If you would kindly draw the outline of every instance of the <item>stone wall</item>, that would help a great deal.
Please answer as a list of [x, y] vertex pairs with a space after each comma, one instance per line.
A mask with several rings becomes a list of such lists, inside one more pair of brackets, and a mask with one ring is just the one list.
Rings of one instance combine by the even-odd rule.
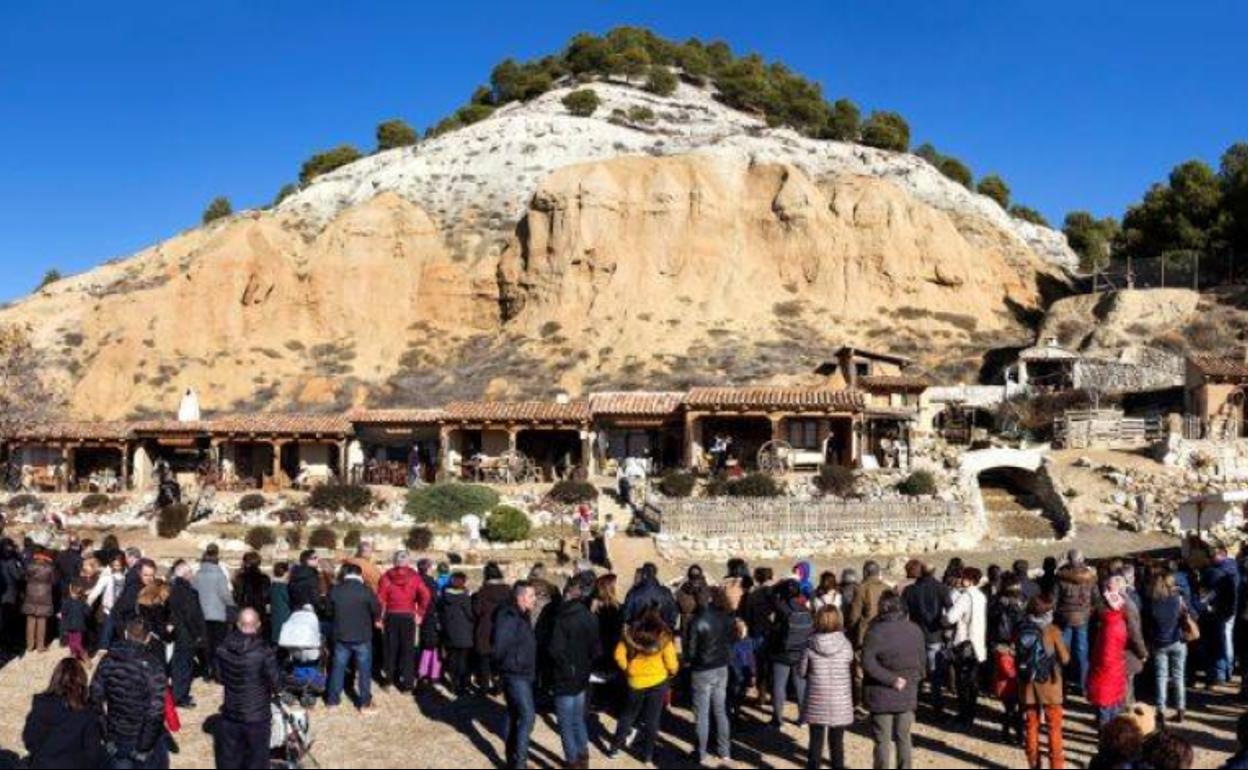
[[664, 558], [725, 558], [746, 553], [754, 558], [777, 558], [784, 555], [822, 553], [865, 554], [888, 552], [921, 552], [973, 546], [983, 533], [966, 505], [956, 501], [901, 498], [871, 501], [708, 498], [664, 503], [660, 531], [655, 543]]
[[1161, 351], [1143, 349], [1138, 352], [1137, 361], [1126, 361], [1096, 358], [1082, 358], [1075, 363], [1074, 382], [1077, 389], [1093, 389], [1108, 393], [1125, 393], [1153, 391], [1181, 387], [1184, 383], [1184, 362], [1182, 357]]

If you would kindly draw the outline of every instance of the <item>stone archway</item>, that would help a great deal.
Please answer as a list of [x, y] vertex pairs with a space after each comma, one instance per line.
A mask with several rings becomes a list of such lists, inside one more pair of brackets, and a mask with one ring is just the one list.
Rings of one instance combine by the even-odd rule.
[[1072, 533], [1073, 522], [1064, 500], [1054, 487], [1046, 466], [1045, 454], [1041, 451], [995, 448], [964, 453], [961, 463], [962, 483], [968, 492], [984, 530], [991, 533], [1000, 529], [1001, 522], [1012, 518], [1017, 527], [1006, 527], [1007, 531], [996, 531], [997, 535], [1045, 538], [1045, 528], [1033, 526], [1037, 514], [1046, 520], [1054, 538], [1063, 538]]

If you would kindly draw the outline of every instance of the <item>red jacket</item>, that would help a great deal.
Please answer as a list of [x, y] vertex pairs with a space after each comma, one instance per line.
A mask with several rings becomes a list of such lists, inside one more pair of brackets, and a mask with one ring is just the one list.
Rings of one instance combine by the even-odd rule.
[[1125, 610], [1104, 610], [1100, 612], [1097, 632], [1092, 647], [1092, 654], [1089, 661], [1088, 702], [1097, 707], [1111, 707], [1125, 703], [1127, 692], [1127, 667], [1126, 652], [1129, 639]]
[[432, 596], [418, 572], [410, 567], [393, 567], [382, 576], [378, 590], [378, 595], [383, 615], [413, 615], [419, 624], [422, 620], [432, 604]]

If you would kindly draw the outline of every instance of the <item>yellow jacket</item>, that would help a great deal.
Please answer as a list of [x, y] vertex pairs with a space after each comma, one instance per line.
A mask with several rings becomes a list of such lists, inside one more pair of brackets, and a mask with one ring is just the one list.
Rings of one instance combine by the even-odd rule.
[[679, 672], [679, 661], [674, 641], [670, 635], [665, 634], [660, 639], [657, 645], [647, 648], [640, 647], [633, 642], [631, 635], [626, 628], [622, 641], [615, 648], [614, 659], [626, 676], [629, 687], [633, 690], [646, 690], [662, 684]]

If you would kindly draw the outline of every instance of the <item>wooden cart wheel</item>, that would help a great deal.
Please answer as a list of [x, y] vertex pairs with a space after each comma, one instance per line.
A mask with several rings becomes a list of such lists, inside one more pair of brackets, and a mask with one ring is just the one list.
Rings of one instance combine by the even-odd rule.
[[758, 466], [760, 471], [775, 475], [786, 473], [790, 470], [793, 448], [787, 441], [779, 440], [773, 440], [766, 442], [758, 451]]

